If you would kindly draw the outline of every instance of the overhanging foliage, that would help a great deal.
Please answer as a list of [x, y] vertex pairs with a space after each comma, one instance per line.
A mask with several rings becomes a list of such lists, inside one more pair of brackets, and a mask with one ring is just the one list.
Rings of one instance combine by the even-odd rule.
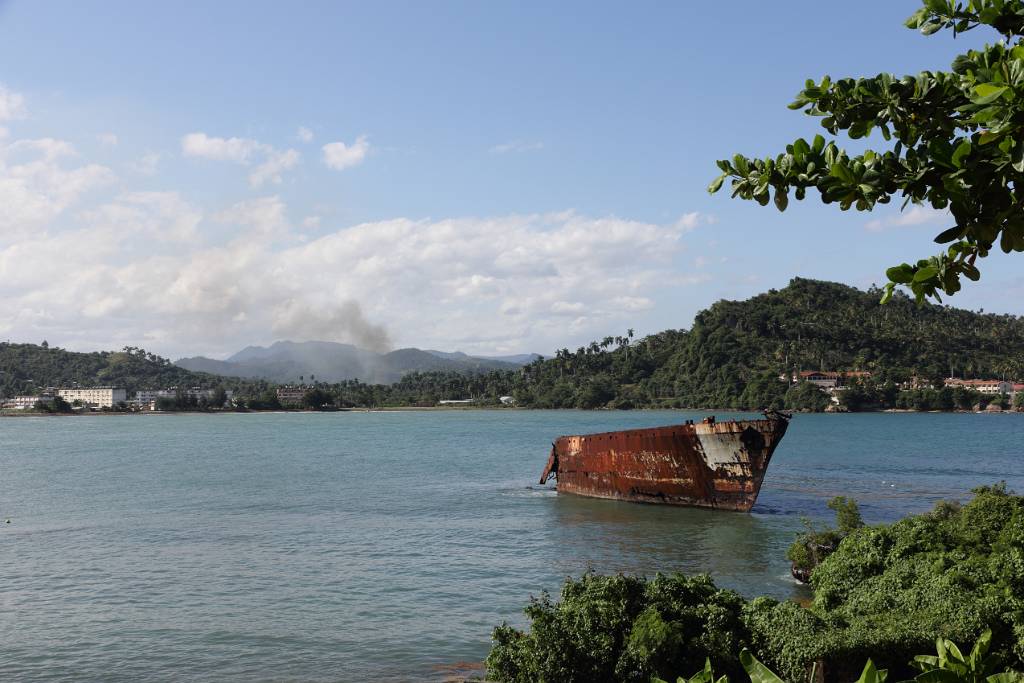
[[985, 26], [1000, 33], [1002, 42], [966, 52], [955, 59], [950, 72], [924, 72], [900, 77], [885, 73], [873, 77], [808, 80], [790, 107], [821, 118], [821, 125], [832, 137], [843, 133], [855, 141], [877, 131], [887, 144], [884, 150], [851, 155], [819, 134], [811, 142], [799, 138], [777, 156], [754, 160], [739, 154], [717, 163], [722, 172], [707, 189], [715, 194], [730, 177], [733, 196], [786, 210], [790, 194], [802, 201], [809, 189], [817, 189], [823, 202], [866, 212], [900, 194], [906, 203], [924, 204], [950, 213], [954, 224], [937, 235], [934, 241], [950, 246], [935, 256], [889, 268], [883, 301], [888, 301], [897, 285], [908, 286], [918, 301], [960, 291], [962, 278], [979, 280], [978, 259], [986, 257], [996, 245], [1005, 253], [1024, 251], [1024, 47], [1024, 0], [925, 0], [924, 5], [906, 24], [928, 35], [947, 28], [958, 34]]

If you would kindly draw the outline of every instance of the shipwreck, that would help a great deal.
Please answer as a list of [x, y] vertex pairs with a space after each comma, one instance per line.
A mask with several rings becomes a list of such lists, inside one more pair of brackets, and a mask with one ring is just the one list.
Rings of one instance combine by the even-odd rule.
[[711, 416], [698, 423], [690, 420], [678, 425], [582, 435], [561, 436], [555, 441], [540, 481], [543, 485], [554, 475], [559, 493], [637, 502], [701, 507], [748, 512], [756, 501], [771, 457], [786, 432], [791, 416], [769, 410], [763, 419], [718, 421]]

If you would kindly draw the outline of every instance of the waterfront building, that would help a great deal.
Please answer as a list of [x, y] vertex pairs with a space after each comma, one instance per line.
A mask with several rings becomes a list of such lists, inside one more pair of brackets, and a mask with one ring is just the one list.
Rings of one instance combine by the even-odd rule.
[[71, 405], [76, 401], [88, 407], [111, 408], [120, 403], [126, 402], [127, 398], [126, 390], [122, 388], [110, 387], [91, 387], [87, 388], [62, 388], [57, 390], [57, 394]]
[[279, 402], [283, 405], [301, 405], [304, 397], [308, 389], [305, 387], [297, 387], [287, 386], [277, 388], [276, 395]]
[[847, 386], [849, 380], [856, 379], [867, 379], [871, 377], [871, 373], [866, 371], [802, 371], [791, 375], [791, 383], [795, 384], [801, 381], [809, 382], [822, 389], [830, 390]]
[[973, 379], [945, 378], [944, 385], [948, 387], [961, 387], [974, 390], [980, 393], [993, 395], [1004, 394], [1009, 395], [1014, 393], [1014, 383], [1005, 381], [993, 379]]
[[[217, 391], [216, 389], [203, 389], [195, 387], [181, 390], [173, 387], [165, 389], [141, 389], [136, 391], [132, 402], [142, 407], [147, 407], [153, 405], [158, 399], [165, 398], [176, 399], [178, 396], [197, 399], [197, 401], [201, 398], [212, 400]], [[229, 401], [233, 399], [233, 390], [225, 390], [226, 399]]]
[[15, 396], [7, 399], [3, 399], [0, 405], [3, 409], [24, 410], [33, 409], [37, 403], [42, 403], [46, 405], [52, 405], [54, 401], [53, 395], [43, 395], [35, 396]]

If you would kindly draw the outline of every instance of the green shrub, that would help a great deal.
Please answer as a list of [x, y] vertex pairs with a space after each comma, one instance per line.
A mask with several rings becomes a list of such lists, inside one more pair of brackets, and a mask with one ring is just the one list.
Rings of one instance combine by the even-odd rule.
[[836, 550], [843, 538], [854, 530], [864, 526], [857, 504], [853, 499], [841, 495], [828, 501], [828, 507], [836, 512], [838, 529], [827, 528], [823, 530], [816, 530], [808, 519], [803, 520], [806, 530], [798, 534], [793, 544], [788, 548], [786, 556], [792, 563], [794, 576], [805, 583], [815, 568], [829, 555]]
[[541, 681], [556, 682], [650, 681], [651, 676], [684, 668], [696, 669], [709, 656], [729, 673], [742, 671], [738, 658], [739, 652], [749, 641], [741, 616], [744, 600], [733, 591], [718, 589], [708, 576], [660, 575], [649, 581], [639, 577], [583, 575], [579, 580], [566, 579], [559, 602], [553, 602], [547, 594], [533, 600], [525, 610], [532, 623], [527, 634], [503, 624], [493, 632], [494, 645], [487, 659], [488, 675], [495, 680], [511, 682]]
[[585, 575], [578, 580], [567, 580], [557, 603], [545, 594], [525, 608], [532, 625], [527, 633], [505, 625], [494, 630], [494, 646], [486, 661], [492, 680], [509, 682], [648, 681], [651, 676], [699, 669], [708, 658], [729, 677], [743, 673], [738, 654], [745, 647], [788, 681], [804, 681], [814, 664], [822, 665], [826, 680], [854, 680], [862, 671], [861, 663], [869, 659], [898, 676], [915, 675], [908, 664], [916, 654], [931, 648], [936, 638], [967, 643], [990, 631], [991, 654], [985, 666], [1020, 668], [1024, 659], [1024, 500], [1001, 485], [976, 489], [974, 499], [962, 507], [941, 501], [932, 513], [914, 516], [890, 525], [862, 527], [847, 500], [834, 505], [849, 533], [815, 570], [810, 580], [816, 594], [810, 609], [764, 597], [748, 602], [732, 591], [718, 589], [708, 576], [660, 575], [649, 581], [639, 577]]
[[[908, 664], [921, 672], [913, 680], [919, 683], [1022, 683], [1024, 675], [1013, 670], [1001, 668], [998, 657], [988, 654], [992, 637], [991, 631], [986, 630], [981, 635], [968, 655], [964, 656], [952, 641], [940, 638], [936, 642], [936, 655], [918, 655]], [[751, 683], [784, 683], [784, 680], [747, 650], [743, 650], [739, 657]], [[872, 660], [868, 659], [855, 683], [886, 683], [888, 676], [887, 669], [877, 669]], [[711, 661], [707, 660], [703, 669], [688, 679], [681, 677], [677, 678], [677, 683], [730, 683], [727, 675], [714, 680]], [[816, 680], [817, 669], [812, 669], [805, 680], [812, 682]], [[660, 678], [653, 678], [651, 683], [668, 683]]]

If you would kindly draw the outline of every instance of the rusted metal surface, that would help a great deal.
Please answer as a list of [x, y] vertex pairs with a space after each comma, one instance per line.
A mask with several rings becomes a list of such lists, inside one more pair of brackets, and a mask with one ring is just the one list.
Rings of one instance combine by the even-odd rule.
[[564, 436], [556, 440], [540, 483], [553, 475], [557, 477], [557, 490], [563, 493], [640, 502], [704, 507], [748, 512], [757, 499], [768, 463], [788, 426], [788, 416], [774, 413], [758, 420], [716, 422], [713, 417], [698, 423], [586, 435]]

